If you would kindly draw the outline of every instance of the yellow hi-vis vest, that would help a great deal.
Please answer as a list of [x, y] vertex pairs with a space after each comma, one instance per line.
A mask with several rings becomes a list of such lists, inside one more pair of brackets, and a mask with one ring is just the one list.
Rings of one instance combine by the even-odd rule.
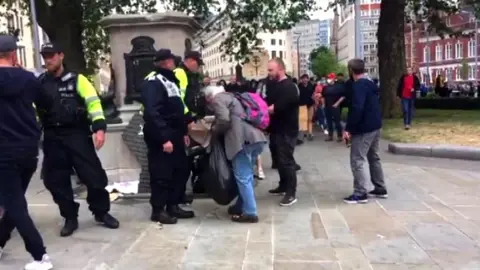
[[[184, 100], [185, 96], [185, 90], [181, 88], [182, 84], [180, 81], [180, 88], [179, 90], [181, 99], [184, 104], [184, 114], [190, 113], [188, 108], [185, 104]], [[153, 80], [158, 79], [157, 76], [161, 74], [156, 75], [158, 74], [154, 71], [151, 71], [145, 78], [145, 80]], [[178, 88], [176, 84], [174, 83], [168, 84], [168, 85], [162, 80], [158, 80], [166, 87], [167, 91], [172, 87]], [[141, 111], [143, 112], [144, 110], [143, 103], [141, 106]], [[177, 80], [181, 81], [180, 80], [177, 76], [177, 73], [175, 73]], [[182, 70], [186, 78], [186, 75], [184, 71]]]
[[[176, 70], [180, 70], [177, 68], [172, 71], [175, 73], [175, 76], [180, 83], [180, 96], [182, 100], [184, 109], [183, 108], [183, 113], [186, 114], [189, 112], [187, 105], [185, 105], [185, 92], [187, 88], [188, 82], [188, 80], [187, 75], [183, 69], [179, 68], [182, 70], [183, 74], [180, 73], [182, 72], [176, 72]], [[146, 77], [145, 75], [145, 80], [150, 80], [155, 77], [156, 73], [155, 71], [151, 71]], [[144, 109], [143, 104], [142, 104], [139, 110], [143, 112], [145, 108]], [[184, 84], [185, 88], [182, 87]]]

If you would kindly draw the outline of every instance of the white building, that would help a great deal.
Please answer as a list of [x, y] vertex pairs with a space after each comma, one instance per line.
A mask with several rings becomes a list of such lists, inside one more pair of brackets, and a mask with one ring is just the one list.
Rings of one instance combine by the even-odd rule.
[[[202, 71], [216, 81], [223, 79], [228, 82], [231, 77], [235, 75], [235, 67], [238, 63], [234, 61], [230, 61], [229, 57], [225, 55], [221, 47], [222, 42], [227, 38], [230, 29], [227, 19], [221, 15], [216, 17], [206, 24], [203, 30], [196, 34], [194, 49], [200, 51], [202, 54], [205, 65]], [[277, 57], [283, 59], [287, 68], [287, 72], [291, 72], [291, 60], [289, 48], [287, 45], [287, 38], [286, 31], [278, 31], [280, 32], [268, 33], [260, 33], [258, 36], [261, 42], [260, 49], [268, 51], [270, 57]], [[246, 78], [249, 79], [260, 79], [258, 78]]]
[[[18, 1], [13, 4], [11, 8], [7, 10], [2, 6], [0, 6], [0, 14], [5, 15], [0, 17], [0, 32], [9, 32], [12, 30], [18, 30], [19, 33], [18, 38], [18, 47], [17, 54], [19, 63], [25, 68], [29, 70], [34, 70], [35, 66], [34, 46], [33, 37], [33, 30], [30, 22], [30, 18], [24, 14], [28, 13], [21, 10], [21, 6]], [[41, 44], [49, 39], [43, 34], [39, 38]], [[44, 33], [40, 27], [38, 33], [43, 33]]]
[[295, 63], [294, 69], [294, 73], [297, 77], [303, 74], [314, 75], [310, 69], [310, 54], [313, 50], [322, 46], [330, 47], [331, 26], [332, 22], [331, 20], [310, 20], [301, 22], [294, 26], [287, 34], [289, 42], [291, 45], [292, 57]]
[[[366, 71], [372, 76], [378, 76], [378, 59], [377, 55], [378, 50], [377, 39], [378, 24], [380, 13], [381, 0], [361, 0], [360, 5], [360, 34], [361, 32], [360, 43], [361, 46], [360, 51], [361, 55], [365, 61]], [[338, 47], [337, 58], [339, 62], [346, 64], [351, 59], [355, 57], [355, 16], [356, 16], [353, 3], [346, 5], [340, 5], [339, 14]]]

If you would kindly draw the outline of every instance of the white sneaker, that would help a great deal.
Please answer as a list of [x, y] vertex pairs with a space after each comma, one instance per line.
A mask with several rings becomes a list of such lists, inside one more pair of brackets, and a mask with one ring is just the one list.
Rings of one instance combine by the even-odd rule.
[[27, 270], [49, 270], [53, 269], [53, 265], [48, 255], [47, 254], [43, 255], [43, 256], [41, 261], [34, 261], [30, 263], [27, 264], [24, 269]]
[[263, 170], [263, 168], [260, 168], [258, 171], [258, 177], [261, 181], [262, 180], [266, 178], [265, 174]]

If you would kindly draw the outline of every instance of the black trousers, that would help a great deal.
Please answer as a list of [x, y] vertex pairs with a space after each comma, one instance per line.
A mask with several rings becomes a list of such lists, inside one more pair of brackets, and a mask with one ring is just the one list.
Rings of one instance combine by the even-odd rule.
[[71, 169], [74, 168], [80, 181], [86, 186], [88, 194], [86, 199], [89, 206], [89, 210], [96, 215], [103, 215], [109, 212], [110, 208], [110, 201], [108, 192], [105, 189], [108, 183], [108, 178], [97, 155], [91, 136], [89, 134], [81, 132], [76, 132], [60, 135], [48, 130], [45, 132], [43, 144], [44, 158], [43, 166], [44, 170], [44, 182], [45, 186], [51, 193], [54, 201], [59, 207], [61, 216], [67, 219], [77, 219], [79, 204], [74, 201], [74, 196], [71, 183]]
[[277, 153], [276, 151], [277, 151], [275, 146], [273, 142], [272, 144], [272, 135], [270, 135], [269, 150], [270, 150], [272, 163], [272, 167], [274, 166], [278, 166], [277, 162], [276, 164]]
[[25, 193], [32, 177], [36, 169], [38, 160], [35, 156], [30, 158], [25, 158], [13, 161], [10, 163], [0, 162], [0, 189], [2, 192], [2, 202], [6, 211], [3, 218], [0, 223], [0, 247], [3, 248], [11, 237], [11, 233], [15, 227], [25, 243], [25, 247], [35, 260], [41, 260], [46, 251], [43, 241], [29, 214], [27, 202], [25, 198]]
[[328, 132], [330, 137], [333, 137], [334, 129], [334, 125], [338, 137], [341, 138], [343, 134], [343, 129], [341, 123], [341, 112], [340, 108], [329, 107], [325, 107], [325, 112], [327, 124]]
[[296, 163], [294, 157], [294, 152], [296, 144], [297, 136], [296, 134], [276, 134], [274, 133], [270, 135], [271, 143], [276, 150], [276, 154], [275, 161], [277, 165], [280, 179], [279, 187], [285, 190], [286, 194], [290, 196], [295, 196], [296, 194], [297, 181], [296, 168]]
[[185, 186], [188, 180], [190, 173], [189, 161], [185, 151], [185, 146], [183, 137], [171, 142], [173, 143], [173, 152], [169, 153], [163, 152], [163, 146], [154, 144], [148, 140], [148, 136], [145, 136], [145, 140], [148, 148], [148, 167], [150, 175], [150, 179], [151, 195], [150, 202], [153, 212], [157, 212], [165, 210], [166, 207], [177, 205], [181, 203], [184, 196]]

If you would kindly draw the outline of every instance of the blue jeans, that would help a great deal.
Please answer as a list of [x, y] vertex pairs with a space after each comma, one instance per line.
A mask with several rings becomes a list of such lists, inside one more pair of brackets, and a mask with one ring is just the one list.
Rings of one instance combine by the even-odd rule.
[[325, 112], [323, 107], [319, 106], [317, 109], [316, 114], [316, 118], [317, 124], [325, 128], [326, 128], [327, 123], [326, 122]]
[[413, 104], [414, 100], [410, 98], [402, 98], [401, 102], [402, 106], [404, 122], [404, 126], [411, 125], [411, 121], [413, 116]]
[[263, 150], [266, 142], [261, 142], [259, 143], [245, 145], [241, 151], [235, 155], [232, 161], [233, 172], [238, 186], [239, 196], [235, 204], [235, 208], [241, 209], [244, 214], [257, 216], [257, 209], [254, 188], [254, 163]]

